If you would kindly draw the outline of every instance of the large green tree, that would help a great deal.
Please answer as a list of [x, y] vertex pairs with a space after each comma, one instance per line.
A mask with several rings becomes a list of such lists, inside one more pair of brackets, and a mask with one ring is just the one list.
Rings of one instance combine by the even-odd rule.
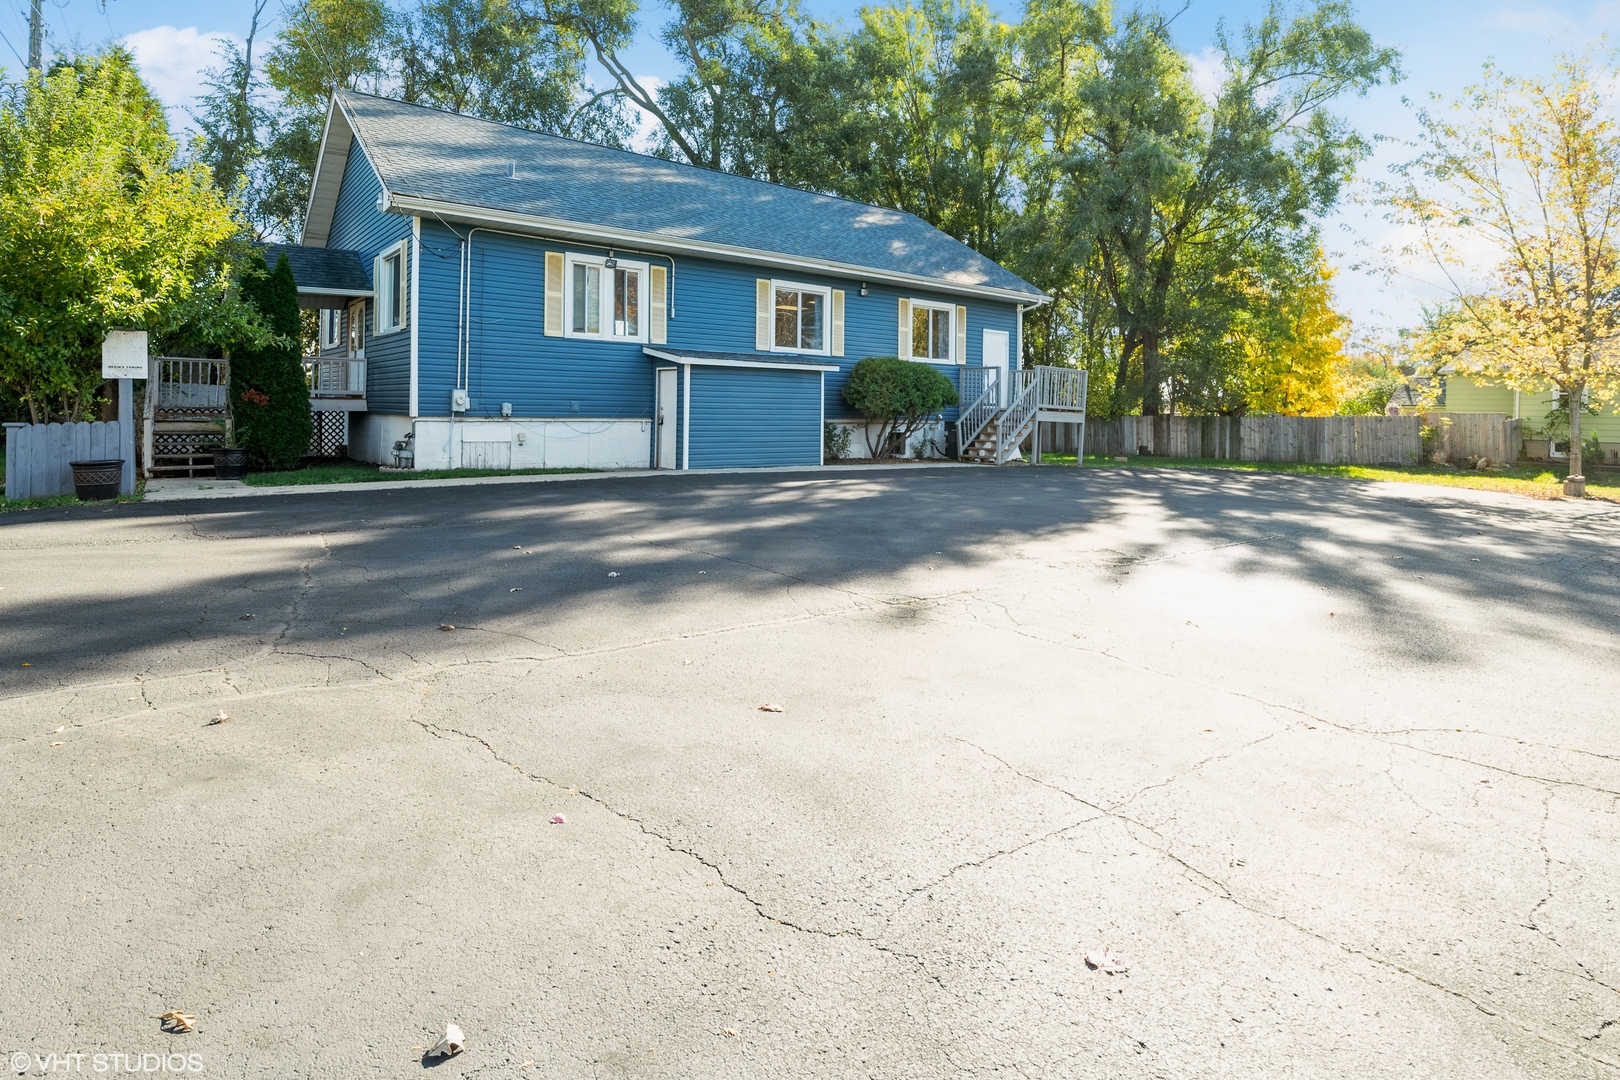
[[1223, 29], [1218, 39], [1225, 77], [1210, 101], [1193, 86], [1186, 57], [1172, 43], [1166, 23], [1156, 15], [1132, 14], [1099, 41], [1096, 70], [1079, 89], [1084, 134], [1064, 164], [1068, 232], [1099, 266], [1098, 279], [1120, 339], [1113, 401], [1123, 407], [1133, 376], [1142, 414], [1162, 412], [1174, 374], [1166, 366], [1183, 334], [1211, 312], [1199, 309], [1209, 286], [1272, 252], [1296, 246], [1338, 199], [1343, 185], [1367, 150], [1365, 140], [1325, 108], [1335, 99], [1398, 76], [1397, 54], [1376, 46], [1340, 0], [1326, 0], [1289, 20], [1275, 3], [1264, 18], [1234, 39]]
[[204, 164], [180, 164], [161, 105], [140, 80], [128, 51], [117, 48], [59, 64], [43, 77], [36, 71], [0, 105], [0, 376], [37, 422], [81, 419], [94, 404], [100, 384], [100, 344], [108, 328], [147, 328], [157, 345], [179, 334], [205, 343], [263, 336], [252, 312], [233, 298], [226, 250], [239, 228]]
[[[206, 138], [204, 160], [227, 161], [238, 143], [258, 147], [255, 187], [243, 200], [263, 234], [295, 235], [301, 223], [330, 93], [338, 88], [391, 95], [404, 100], [515, 125], [621, 146], [631, 130], [629, 114], [615, 98], [585, 94], [586, 42], [570, 26], [547, 18], [543, 10], [523, 0], [423, 0], [394, 7], [380, 0], [299, 0], [288, 7], [278, 39], [267, 55], [262, 75], [252, 69], [251, 54], [227, 46], [199, 121]], [[259, 88], [262, 79], [273, 95], [273, 106], [256, 114], [240, 102], [255, 100], [241, 88]]]

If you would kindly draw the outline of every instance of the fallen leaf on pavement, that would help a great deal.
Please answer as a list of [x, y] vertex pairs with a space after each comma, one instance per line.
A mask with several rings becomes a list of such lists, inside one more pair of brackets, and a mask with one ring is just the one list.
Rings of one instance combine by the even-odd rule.
[[723, 1029], [723, 1034], [728, 1037], [735, 1037], [739, 1034], [735, 1029], [728, 1027]]
[[64, 745], [62, 741], [54, 741], [49, 744], [53, 747]]
[[561, 825], [567, 823], [564, 815], [559, 814], [551, 816], [550, 823], [556, 825]]
[[520, 587], [514, 587], [509, 589], [509, 592], [513, 593], [524, 590]]
[[453, 631], [456, 627], [452, 624], [441, 624], [438, 628], [442, 631]]
[[232, 719], [225, 711], [221, 710], [216, 716], [208, 721], [208, 726], [218, 725], [226, 722]]
[[459, 1026], [453, 1023], [447, 1023], [445, 1035], [427, 1053], [428, 1057], [450, 1057], [462, 1051], [465, 1045], [465, 1037]]
[[177, 1010], [170, 1010], [156, 1017], [161, 1020], [161, 1029], [170, 1033], [183, 1033], [195, 1031], [196, 1016]]
[[1099, 952], [1085, 953], [1084, 961], [1088, 967], [1110, 975], [1127, 972], [1128, 966], [1106, 946]]
[[251, 620], [256, 616], [250, 612], [239, 617], [239, 621]]
[[759, 706], [757, 711], [761, 711], [775, 713], [783, 713], [785, 710], [782, 705], [774, 703], [766, 703]]

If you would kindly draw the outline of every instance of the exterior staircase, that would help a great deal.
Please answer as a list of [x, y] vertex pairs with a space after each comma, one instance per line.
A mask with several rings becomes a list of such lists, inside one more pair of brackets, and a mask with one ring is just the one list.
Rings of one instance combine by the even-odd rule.
[[142, 430], [144, 474], [147, 479], [167, 477], [214, 477], [213, 450], [222, 443], [223, 425], [228, 423], [229, 361], [221, 359], [204, 359], [153, 357], [147, 381]]
[[962, 374], [962, 407], [957, 420], [959, 456], [962, 461], [1000, 465], [1015, 460], [1024, 441], [1034, 436], [1034, 461], [1039, 462], [1039, 422], [1085, 424], [1086, 371], [1051, 367], [1034, 367], [1008, 372], [1004, 388], [998, 368], [964, 368]]

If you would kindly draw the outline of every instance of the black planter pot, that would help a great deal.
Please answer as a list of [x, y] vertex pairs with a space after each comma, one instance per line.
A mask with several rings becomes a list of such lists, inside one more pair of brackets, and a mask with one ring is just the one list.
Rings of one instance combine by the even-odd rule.
[[240, 480], [244, 478], [247, 470], [247, 452], [245, 448], [218, 448], [213, 453], [215, 478], [223, 480]]
[[69, 463], [73, 473], [75, 492], [80, 501], [115, 499], [119, 493], [124, 463], [122, 459], [101, 459], [97, 460], [73, 461]]

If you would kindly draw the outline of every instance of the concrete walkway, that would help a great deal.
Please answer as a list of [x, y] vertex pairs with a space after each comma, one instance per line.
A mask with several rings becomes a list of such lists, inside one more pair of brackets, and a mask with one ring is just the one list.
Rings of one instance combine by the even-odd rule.
[[831, 474], [895, 469], [980, 468], [989, 467], [958, 462], [940, 461], [936, 462], [907, 462], [890, 465], [839, 465], [688, 470], [629, 469], [582, 473], [522, 474], [432, 479], [411, 479], [322, 484], [251, 486], [241, 481], [181, 478], [152, 480], [147, 483], [144, 497], [147, 502], [265, 496], [402, 490], [406, 489], [521, 484], [667, 476], [804, 473]]

